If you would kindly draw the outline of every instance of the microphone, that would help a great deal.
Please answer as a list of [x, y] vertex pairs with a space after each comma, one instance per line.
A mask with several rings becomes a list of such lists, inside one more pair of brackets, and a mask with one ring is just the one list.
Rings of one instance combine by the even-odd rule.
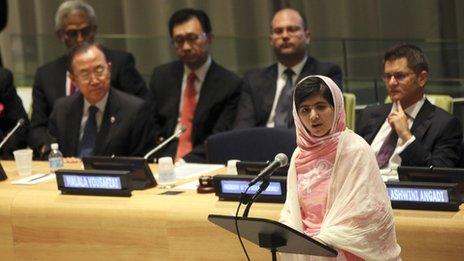
[[0, 144], [0, 149], [1, 149], [11, 136], [15, 133], [18, 128], [24, 126], [25, 122], [26, 121], [22, 118], [20, 119], [19, 119], [17, 123], [13, 129], [7, 134]]
[[281, 153], [277, 154], [272, 162], [258, 174], [258, 176], [252, 180], [250, 182], [248, 186], [250, 187], [256, 184], [257, 182], [262, 180], [272, 175], [278, 168], [286, 166], [288, 163], [288, 158], [284, 153]]
[[166, 146], [169, 142], [175, 138], [179, 137], [180, 135], [186, 131], [186, 127], [182, 126], [180, 129], [171, 136], [157, 146], [146, 154], [143, 158], [147, 159], [153, 154]]

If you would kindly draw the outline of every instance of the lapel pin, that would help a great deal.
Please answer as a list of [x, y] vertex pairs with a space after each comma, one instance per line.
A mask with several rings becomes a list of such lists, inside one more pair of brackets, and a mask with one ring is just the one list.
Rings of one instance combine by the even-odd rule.
[[111, 116], [110, 121], [113, 125], [114, 124], [116, 120], [114, 116]]

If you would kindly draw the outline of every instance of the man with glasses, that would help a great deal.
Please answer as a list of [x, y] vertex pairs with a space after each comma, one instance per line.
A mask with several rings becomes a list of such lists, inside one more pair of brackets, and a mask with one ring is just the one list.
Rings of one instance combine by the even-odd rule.
[[323, 63], [308, 55], [307, 46], [310, 41], [310, 33], [304, 16], [296, 10], [288, 8], [277, 11], [272, 19], [271, 26], [270, 43], [274, 50], [275, 55], [277, 59], [277, 63], [265, 68], [251, 71], [245, 74], [244, 79], [245, 85], [239, 103], [237, 117], [235, 121], [235, 128], [244, 128], [261, 126], [293, 128], [292, 105], [292, 97], [294, 86], [299, 80], [309, 75], [322, 75], [330, 77], [336, 82], [338, 86], [342, 86], [342, 73], [340, 68], [336, 65], [328, 63]]
[[386, 86], [388, 94], [393, 103], [368, 107], [363, 110], [358, 118], [356, 130], [371, 146], [375, 152], [380, 169], [395, 170], [399, 166], [416, 166], [455, 167], [461, 157], [462, 126], [458, 119], [454, 116], [431, 104], [425, 97], [425, 86], [428, 80], [429, 74], [428, 64], [425, 55], [420, 48], [410, 44], [401, 44], [391, 48], [385, 53], [383, 62], [384, 70], [382, 77]]
[[60, 149], [65, 157], [82, 157], [96, 155], [109, 156], [113, 155], [120, 156], [143, 156], [148, 150], [154, 146], [155, 136], [155, 129], [149, 102], [111, 87], [112, 63], [108, 62], [105, 56], [104, 49], [98, 44], [83, 43], [74, 47], [69, 54], [70, 76], [72, 83], [79, 85], [80, 91], [74, 95], [62, 97], [57, 100], [50, 117], [49, 126], [50, 135], [59, 143]]
[[169, 20], [169, 32], [179, 61], [175, 61], [155, 68], [151, 76], [150, 87], [153, 94], [156, 118], [160, 133], [157, 142], [161, 142], [182, 128], [186, 129], [176, 142], [172, 142], [156, 156], [175, 156], [177, 160], [182, 159], [189, 162], [205, 162], [204, 142], [209, 135], [230, 129], [236, 113], [236, 108], [240, 93], [242, 82], [238, 76], [222, 67], [212, 60], [209, 52], [213, 37], [210, 21], [206, 13], [200, 10], [186, 8], [179, 10], [172, 15]]
[[[33, 108], [31, 120], [31, 129], [29, 137], [30, 146], [34, 149], [39, 157], [45, 157], [49, 150], [47, 143], [48, 130], [47, 127], [48, 119], [53, 107], [55, 100], [63, 96], [71, 95], [78, 91], [80, 87], [72, 84], [67, 64], [67, 55], [63, 55], [57, 59], [50, 62], [37, 69], [33, 86]], [[96, 35], [97, 29], [97, 24], [94, 9], [89, 5], [80, 1], [66, 1], [59, 6], [55, 18], [55, 29], [59, 40], [65, 44], [68, 50], [85, 42], [92, 43]], [[112, 65], [111, 85], [116, 88], [128, 93], [138, 96], [147, 100], [150, 99], [150, 93], [144, 81], [135, 67], [135, 62], [134, 58], [131, 54], [121, 51], [111, 50], [105, 48], [104, 51], [106, 56]]]

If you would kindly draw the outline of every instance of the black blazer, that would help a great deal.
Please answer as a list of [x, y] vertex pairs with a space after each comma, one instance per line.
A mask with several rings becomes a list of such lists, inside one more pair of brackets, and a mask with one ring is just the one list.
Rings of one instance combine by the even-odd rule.
[[[461, 154], [462, 130], [462, 126], [458, 118], [433, 105], [427, 99], [419, 112], [412, 125], [411, 132], [416, 138], [400, 155], [402, 161], [401, 166], [423, 166], [427, 167], [432, 165], [436, 167], [454, 167], [458, 164]], [[385, 104], [383, 105], [366, 107], [361, 113], [357, 121], [356, 132], [366, 140], [370, 145], [391, 111], [392, 104]]]
[[[245, 74], [244, 79], [245, 84], [239, 102], [237, 116], [234, 124], [235, 128], [247, 128], [252, 127], [265, 126], [271, 113], [273, 103], [275, 98], [278, 67], [276, 63], [266, 68], [251, 71]], [[309, 55], [296, 82], [309, 75], [323, 75], [332, 78], [339, 87], [342, 87], [342, 72], [339, 66], [329, 63], [323, 63], [318, 61]]]
[[[233, 73], [220, 66], [213, 61], [206, 75], [197, 104], [192, 125], [192, 142], [193, 148], [192, 152], [185, 156], [184, 159], [191, 162], [205, 162], [206, 158], [204, 148], [204, 142], [209, 135], [231, 129], [232, 124], [236, 114], [236, 109], [242, 83], [241, 79]], [[174, 133], [179, 115], [179, 110], [183, 73], [184, 69], [183, 64], [179, 61], [175, 61], [155, 68], [152, 74], [150, 84], [150, 89], [153, 94], [153, 104], [155, 107], [155, 116], [157, 128], [159, 131], [158, 142], [162, 141]], [[168, 145], [165, 149], [155, 156], [175, 156], [177, 145], [177, 140]]]
[[[94, 150], [94, 154], [108, 156], [114, 155], [119, 156], [142, 156], [155, 145], [155, 131], [149, 103], [139, 98], [120, 91], [119, 90], [110, 88], [110, 90], [101, 125], [98, 133]], [[55, 139], [59, 144], [60, 149], [65, 157], [77, 156], [79, 148], [79, 134], [82, 117], [84, 100], [82, 93], [77, 93], [71, 96], [63, 97], [57, 100], [50, 118], [49, 124], [50, 136]]]
[[[67, 54], [37, 69], [33, 86], [33, 109], [31, 119], [31, 128], [29, 138], [30, 146], [35, 149], [42, 145], [47, 143], [47, 126], [49, 117], [53, 109], [53, 104], [57, 99], [66, 95], [66, 75], [68, 59]], [[135, 68], [135, 62], [134, 58], [131, 54], [121, 51], [105, 49], [105, 54], [108, 60], [112, 64], [111, 79], [111, 85], [115, 88], [140, 97], [147, 100], [150, 100], [150, 94], [143, 79]]]
[[5, 144], [1, 151], [3, 159], [12, 158], [12, 153], [14, 150], [27, 147], [27, 129], [29, 124], [28, 117], [21, 100], [16, 91], [13, 81], [13, 77], [10, 71], [1, 67], [0, 68], [0, 102], [3, 106], [3, 109], [0, 113], [0, 142], [4, 138], [11, 129], [15, 127], [19, 119], [25, 119], [25, 126], [18, 129]]

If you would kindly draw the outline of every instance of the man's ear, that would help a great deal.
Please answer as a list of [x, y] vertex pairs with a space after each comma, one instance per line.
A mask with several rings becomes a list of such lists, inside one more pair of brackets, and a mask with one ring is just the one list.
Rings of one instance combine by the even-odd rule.
[[428, 81], [429, 73], [426, 71], [425, 70], [421, 71], [418, 75], [418, 81], [420, 86], [423, 87], [424, 87], [427, 81]]

